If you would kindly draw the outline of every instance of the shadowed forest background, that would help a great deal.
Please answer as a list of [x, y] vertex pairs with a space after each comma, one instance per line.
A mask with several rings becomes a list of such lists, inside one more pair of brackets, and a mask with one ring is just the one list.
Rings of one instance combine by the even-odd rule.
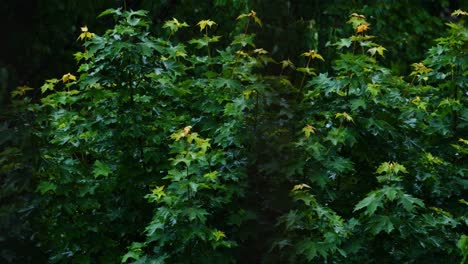
[[141, 0], [113, 1], [5, 0], [0, 6], [0, 23], [4, 31], [0, 43], [0, 263], [403, 263], [465, 263], [468, 255], [467, 219], [468, 129], [467, 88], [467, 5], [463, 1], [433, 0], [335, 1], [229, 0], [197, 1]]

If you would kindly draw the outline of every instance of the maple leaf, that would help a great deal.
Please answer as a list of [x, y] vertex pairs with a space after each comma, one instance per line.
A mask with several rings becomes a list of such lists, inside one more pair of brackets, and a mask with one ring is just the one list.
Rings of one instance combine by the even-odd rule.
[[347, 121], [352, 122], [354, 122], [353, 118], [346, 112], [342, 112], [344, 113], [337, 113], [335, 116], [335, 118], [342, 118]]
[[96, 177], [102, 176], [107, 177], [111, 172], [111, 170], [108, 164], [104, 163], [99, 160], [96, 160], [94, 164], [93, 175]]
[[257, 16], [255, 11], [253, 10], [251, 10], [251, 12], [244, 14], [239, 15], [236, 19], [241, 19], [247, 17], [252, 17], [254, 19], [255, 23], [256, 23], [261, 27], [262, 27], [262, 23], [260, 19]]
[[152, 192], [153, 195], [157, 196], [158, 201], [161, 197], [162, 197], [166, 195], [164, 191], [164, 187], [166, 186], [162, 185], [164, 186], [160, 186], [153, 189]]
[[364, 24], [359, 24], [361, 25], [357, 26], [356, 31], [357, 33], [361, 33], [368, 30], [370, 28], [370, 24], [366, 23], [362, 23]]
[[15, 90], [11, 92], [11, 96], [13, 97], [20, 96], [24, 95], [26, 92], [27, 91], [33, 90], [33, 88], [26, 86], [20, 86], [15, 89]]
[[311, 125], [306, 125], [302, 130], [304, 133], [307, 139], [308, 138], [309, 138], [311, 134], [315, 134], [316, 130], [316, 128]]
[[259, 49], [255, 49], [253, 52], [257, 54], [267, 54], [268, 52], [262, 48], [257, 48]]
[[422, 63], [414, 63], [410, 65], [415, 69], [411, 72], [410, 76], [416, 76], [421, 77], [419, 76], [427, 74], [432, 71], [432, 69], [427, 67]]
[[76, 76], [75, 76], [70, 73], [66, 73], [68, 74], [63, 75], [61, 79], [63, 83], [65, 83], [71, 81], [75, 81], [77, 80]]
[[384, 173], [388, 174], [392, 173], [394, 174], [398, 174], [399, 172], [408, 173], [405, 167], [402, 165], [396, 162], [383, 162], [378, 168], [376, 172], [379, 174], [383, 174]]
[[319, 54], [314, 51], [316, 50], [310, 50], [310, 51], [302, 53], [301, 56], [308, 57], [312, 59], [320, 59], [320, 60], [324, 61], [323, 57]]
[[305, 188], [311, 189], [311, 187], [309, 185], [305, 184], [297, 184], [299, 185], [295, 185], [292, 190], [292, 191], [296, 191], [301, 190]]
[[352, 24], [353, 28], [355, 29], [359, 28], [357, 27], [364, 24], [369, 24], [366, 21], [366, 17], [362, 15], [355, 13], [354, 13], [350, 15], [350, 19], [346, 22]]
[[210, 20], [202, 20], [197, 23], [197, 24], [200, 28], [200, 31], [203, 31], [207, 26], [211, 28], [212, 26], [216, 24], [214, 21]]
[[82, 33], [79, 35], [78, 39], [83, 40], [91, 39], [94, 35], [94, 33], [89, 32], [87, 26], [85, 26], [80, 28]]
[[418, 104], [421, 100], [419, 96], [416, 97], [416, 98], [411, 101], [411, 103], [416, 104]]
[[468, 12], [464, 11], [460, 9], [459, 9], [455, 11], [450, 15], [453, 16], [460, 16], [458, 15], [464, 16], [468, 16]]
[[54, 90], [54, 86], [59, 82], [59, 80], [54, 78], [55, 79], [52, 79], [46, 80], [45, 84], [41, 86], [41, 92], [44, 93], [48, 90]]
[[304, 68], [306, 67], [300, 67], [295, 70], [301, 72], [302, 72], [308, 75], [312, 75], [314, 76], [316, 75], [315, 70], [316, 72], [316, 69], [308, 67]]
[[223, 231], [217, 230], [212, 233], [215, 239], [215, 241], [219, 241], [221, 239], [226, 237], [225, 233]]
[[249, 55], [247, 53], [241, 50], [237, 51], [236, 54], [238, 54], [240, 56], [246, 57]]
[[371, 48], [367, 51], [373, 56], [375, 56], [376, 53], [383, 57], [384, 57], [384, 51], [387, 51], [385, 50], [387, 49], [382, 46], [378, 46], [376, 47]]
[[174, 19], [165, 22], [163, 26], [163, 28], [169, 28], [169, 29], [173, 34], [181, 28], [190, 26], [185, 22], [179, 22], [176, 18], [172, 18]]
[[286, 69], [285, 68], [289, 67], [293, 69], [295, 68], [295, 65], [288, 59], [289, 60], [284, 60], [280, 62], [282, 66], [282, 69]]

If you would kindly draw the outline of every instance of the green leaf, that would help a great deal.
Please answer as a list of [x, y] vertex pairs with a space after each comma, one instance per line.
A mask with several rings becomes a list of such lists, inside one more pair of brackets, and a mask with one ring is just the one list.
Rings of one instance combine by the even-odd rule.
[[327, 168], [329, 168], [333, 171], [335, 172], [342, 173], [353, 171], [354, 167], [354, 164], [350, 159], [341, 157], [336, 157], [326, 163]]
[[55, 86], [59, 81], [60, 80], [53, 78], [55, 79], [51, 79], [47, 80], [45, 84], [41, 86], [41, 92], [44, 93], [48, 90], [49, 90], [53, 91]]
[[350, 38], [345, 38], [341, 39], [336, 43], [333, 45], [337, 46], [338, 49], [341, 49], [345, 47], [348, 48], [352, 45], [352, 39]]
[[420, 207], [424, 208], [425, 207], [423, 201], [408, 194], [403, 194], [400, 198], [398, 202], [399, 204], [403, 206], [403, 207], [406, 211], [411, 212], [413, 211], [415, 207]]
[[244, 47], [248, 46], [255, 47], [254, 40], [253, 42], [255, 35], [253, 34], [241, 34], [236, 36], [235, 35], [234, 39], [231, 44], [234, 45], [238, 44]]
[[297, 252], [304, 255], [308, 261], [311, 261], [318, 256], [317, 251], [318, 251], [317, 244], [316, 242], [309, 239], [305, 239], [301, 241], [300, 241], [297, 246]]
[[369, 227], [372, 233], [372, 234], [376, 235], [383, 231], [384, 231], [388, 234], [392, 232], [394, 230], [394, 226], [390, 218], [390, 217], [383, 215], [375, 215], [369, 222]]
[[305, 67], [300, 67], [296, 68], [296, 71], [305, 73], [306, 74], [310, 76], [314, 76], [316, 75], [315, 70], [316, 72], [316, 69], [308, 67], [304, 68]]
[[185, 213], [188, 217], [189, 221], [199, 220], [201, 223], [205, 223], [207, 219], [206, 216], [210, 214], [205, 210], [205, 209], [193, 207], [190, 207], [185, 209]]
[[55, 192], [57, 188], [57, 185], [51, 182], [47, 181], [41, 181], [38, 186], [37, 189], [41, 194], [44, 194], [48, 192], [48, 191]]
[[134, 250], [127, 252], [122, 258], [121, 264], [126, 262], [130, 259], [132, 259], [136, 260], [140, 259], [143, 252], [141, 250], [139, 251], [135, 251]]
[[180, 158], [173, 159], [173, 164], [176, 165], [182, 162], [183, 163], [188, 167], [190, 167], [191, 162], [193, 161], [192, 158], [188, 157], [178, 157]]
[[33, 88], [26, 86], [20, 86], [15, 89], [15, 90], [11, 92], [11, 96], [13, 97], [25, 95], [26, 92], [29, 91], [33, 90]]
[[250, 13], [243, 14], [239, 15], [236, 19], [237, 20], [247, 17], [249, 17], [253, 18], [255, 23], [256, 23], [261, 27], [262, 27], [262, 23], [261, 20], [257, 17], [256, 12], [252, 10]]
[[400, 191], [400, 190], [392, 186], [386, 186], [381, 190], [387, 198], [391, 201], [395, 200], [395, 199], [397, 195]]
[[129, 251], [122, 257], [122, 263], [126, 263], [125, 262], [130, 259], [134, 259], [136, 260], [140, 259], [143, 252], [142, 249], [143, 248], [145, 247], [145, 244], [143, 243], [134, 242], [128, 247]]
[[359, 108], [360, 108], [364, 110], [368, 107], [367, 106], [366, 100], [359, 98], [357, 99], [353, 99], [350, 101], [351, 105], [351, 109], [354, 111], [355, 111]]
[[190, 40], [189, 43], [191, 44], [195, 44], [197, 49], [200, 49], [206, 47], [211, 43], [219, 42], [219, 41], [221, 38], [221, 36], [211, 36], [213, 37], [204, 36], [203, 38], [195, 39]]
[[461, 252], [465, 260], [467, 258], [468, 254], [468, 236], [466, 235], [461, 235], [460, 239], [458, 240], [457, 245], [458, 248]]
[[119, 16], [123, 14], [122, 13], [120, 9], [108, 9], [104, 11], [98, 15], [98, 18], [109, 15]]
[[383, 162], [378, 168], [376, 172], [379, 174], [398, 174], [399, 172], [408, 173], [405, 167], [402, 165], [398, 163], [394, 162]]
[[289, 60], [283, 60], [280, 62], [281, 64], [282, 69], [289, 68], [287, 67], [294, 69], [295, 69], [295, 64], [294, 66], [293, 62], [288, 59]]
[[102, 176], [106, 177], [110, 174], [111, 170], [109, 166], [106, 164], [98, 160], [96, 160], [94, 164], [93, 174], [96, 178], [100, 176]]
[[226, 237], [225, 233], [223, 231], [217, 230], [212, 233], [212, 234], [214, 237], [215, 241], [218, 241]]
[[173, 20], [169, 20], [164, 23], [163, 28], [169, 28], [172, 34], [173, 33], [177, 32], [180, 28], [186, 27], [190, 27], [189, 26], [186, 22], [180, 22], [175, 18], [171, 19]]
[[152, 195], [156, 197], [156, 200], [159, 200], [166, 195], [164, 190], [165, 186], [163, 185], [164, 186], [159, 186], [154, 188], [151, 192], [152, 192]]
[[189, 183], [190, 189], [194, 192], [192, 193], [196, 193], [198, 189], [199, 186], [200, 185], [194, 182], [189, 182], [188, 185]]
[[366, 208], [364, 214], [369, 215], [373, 215], [378, 207], [382, 207], [383, 206], [382, 201], [382, 197], [380, 193], [378, 196], [376, 192], [371, 192], [367, 197], [362, 200], [355, 206], [354, 211], [357, 211]]

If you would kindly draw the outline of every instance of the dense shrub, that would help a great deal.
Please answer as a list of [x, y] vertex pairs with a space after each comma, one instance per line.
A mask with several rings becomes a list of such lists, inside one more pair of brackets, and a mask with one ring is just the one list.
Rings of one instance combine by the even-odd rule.
[[[378, 36], [370, 36], [371, 26], [363, 15], [352, 13], [348, 21], [352, 35], [330, 44], [338, 55], [330, 61], [313, 49], [302, 54], [304, 65], [296, 66], [288, 59], [277, 62], [264, 48], [256, 46], [252, 28], [262, 28], [262, 22], [254, 11], [239, 15], [235, 32], [228, 36], [216, 35], [217, 21], [200, 20], [194, 33], [188, 24], [174, 18], [164, 23], [165, 34], [154, 36], [146, 12], [109, 9], [100, 15], [115, 18], [115, 26], [101, 35], [92, 34], [87, 27], [82, 27], [83, 50], [74, 54], [79, 66], [76, 74], [68, 73], [59, 78], [47, 80], [41, 88], [42, 96], [38, 104], [25, 99], [19, 111], [25, 118], [34, 114], [34, 119], [18, 123], [28, 125], [29, 136], [37, 142], [40, 157], [34, 163], [21, 160], [21, 149], [10, 147], [0, 155], [6, 195], [15, 175], [23, 170], [31, 171], [36, 182], [25, 182], [26, 190], [36, 189], [36, 196], [27, 201], [37, 207], [37, 216], [32, 217], [35, 238], [52, 263], [260, 263], [371, 263], [377, 261], [384, 263], [454, 263], [467, 258], [466, 201], [462, 199], [467, 190], [466, 165], [468, 111], [466, 107], [466, 12], [456, 11], [461, 21], [448, 24], [450, 30], [428, 51], [426, 60], [412, 64], [413, 72], [408, 76], [399, 76], [385, 66], [386, 48], [378, 43]], [[179, 37], [185, 30], [200, 36], [186, 41]], [[23, 96], [29, 88], [21, 87], [14, 91], [15, 97]], [[333, 68], [319, 73], [325, 62]]]

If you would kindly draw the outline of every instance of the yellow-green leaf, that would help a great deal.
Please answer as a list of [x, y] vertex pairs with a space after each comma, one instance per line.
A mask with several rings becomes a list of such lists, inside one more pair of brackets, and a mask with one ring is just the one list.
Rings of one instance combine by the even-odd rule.
[[314, 68], [306, 67], [300, 67], [295, 70], [301, 72], [302, 72], [308, 75], [314, 75], [314, 76], [316, 75], [315, 70]]
[[316, 50], [310, 50], [310, 51], [302, 53], [301, 56], [307, 57], [313, 59], [319, 59], [323, 61], [324, 61], [324, 58], [319, 54], [314, 51]]
[[250, 13], [245, 13], [247, 14], [242, 14], [237, 17], [236, 20], [238, 20], [246, 17], [250, 17]]
[[293, 192], [296, 191], [304, 189], [304, 188], [311, 189], [311, 187], [309, 185], [305, 184], [297, 184], [299, 185], [295, 185], [292, 190]]
[[180, 22], [175, 18], [171, 19], [173, 20], [169, 20], [164, 23], [163, 28], [169, 28], [169, 30], [173, 33], [177, 31], [181, 28], [185, 27], [189, 27], [189, 25], [185, 22]]
[[71, 81], [75, 81], [77, 80], [76, 76], [75, 76], [70, 73], [66, 73], [68, 74], [63, 75], [61, 79], [63, 83], [65, 83]]
[[54, 90], [55, 84], [56, 84], [60, 81], [59, 80], [54, 78], [55, 79], [50, 79], [45, 81], [47, 82], [45, 84], [41, 86], [41, 92], [44, 93], [48, 90]]
[[253, 51], [253, 52], [257, 54], [267, 54], [268, 52], [262, 48], [258, 48]]
[[217, 174], [218, 176], [218, 172], [216, 171], [212, 171], [214, 172], [207, 173], [203, 175], [203, 177], [208, 179], [212, 181], [216, 181], [218, 177]]
[[246, 17], [250, 17], [254, 19], [254, 22], [258, 24], [261, 28], [262, 26], [262, 22], [258, 17], [256, 14], [257, 13], [253, 10], [251, 10], [251, 12], [244, 14], [239, 15], [236, 19], [238, 20]]
[[389, 173], [398, 174], [399, 172], [408, 173], [405, 167], [402, 165], [396, 162], [383, 162], [378, 168], [376, 172], [379, 174], [385, 173], [386, 174], [391, 174]]
[[464, 11], [460, 9], [459, 9], [455, 11], [450, 15], [453, 16], [457, 16], [461, 15], [464, 16], [468, 16], [468, 12]]
[[27, 91], [33, 90], [33, 88], [26, 86], [20, 86], [15, 89], [15, 90], [11, 92], [11, 96], [13, 97], [20, 96], [24, 95]]
[[343, 113], [337, 113], [335, 116], [335, 118], [341, 118], [349, 122], [354, 122], [353, 118], [346, 112], [341, 112]]
[[155, 188], [151, 190], [152, 194], [157, 197], [158, 200], [162, 197], [166, 195], [164, 191], [165, 186], [164, 185], [162, 186], [158, 186]]
[[87, 26], [85, 26], [80, 28], [82, 33], [79, 35], [78, 39], [83, 40], [91, 39], [94, 35], [94, 33], [89, 32]]
[[291, 69], [295, 69], [295, 65], [288, 59], [289, 60], [284, 60], [280, 62], [282, 66], [282, 69], [284, 69], [288, 67], [293, 68]]
[[218, 241], [226, 237], [225, 233], [223, 231], [217, 230], [212, 233], [212, 234], [214, 237], [215, 241]]
[[200, 27], [200, 31], [203, 31], [206, 27], [210, 27], [210, 28], [217, 23], [213, 22], [215, 21], [209, 20], [201, 20], [201, 21], [197, 23], [198, 24], [196, 25]]
[[309, 138], [311, 134], [315, 134], [316, 128], [311, 125], [306, 125], [302, 130], [304, 133], [307, 139], [308, 138]]
[[370, 56], [375, 56], [376, 53], [383, 57], [384, 57], [384, 51], [387, 51], [385, 50], [387, 49], [382, 46], [379, 46], [371, 48], [367, 51], [372, 55]]

